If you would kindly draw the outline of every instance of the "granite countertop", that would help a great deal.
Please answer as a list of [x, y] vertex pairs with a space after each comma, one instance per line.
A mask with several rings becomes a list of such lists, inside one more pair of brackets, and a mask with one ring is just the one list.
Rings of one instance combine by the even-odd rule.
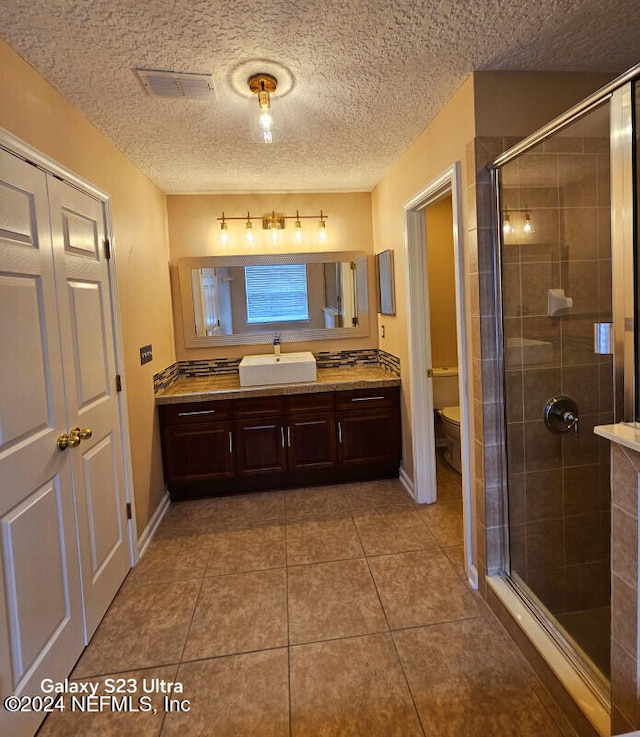
[[318, 369], [316, 382], [295, 383], [252, 387], [240, 387], [238, 373], [195, 377], [181, 376], [168, 387], [156, 392], [156, 404], [171, 404], [243, 397], [285, 395], [389, 386], [399, 386], [401, 382], [399, 377], [383, 369], [373, 366], [350, 366], [352, 367]]
[[594, 427], [594, 433], [611, 441], [617, 443], [637, 452], [640, 452], [640, 428], [634, 423], [622, 423], [598, 426]]

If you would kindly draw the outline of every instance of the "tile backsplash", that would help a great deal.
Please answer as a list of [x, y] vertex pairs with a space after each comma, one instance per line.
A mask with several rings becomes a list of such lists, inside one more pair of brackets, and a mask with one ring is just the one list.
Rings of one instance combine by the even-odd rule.
[[[391, 354], [379, 349], [365, 349], [367, 350], [323, 351], [314, 353], [318, 369], [357, 366], [372, 366], [381, 368], [395, 375], [400, 375], [400, 360]], [[154, 375], [154, 391], [157, 392], [168, 387], [180, 376], [198, 377], [210, 375], [220, 375], [237, 373], [241, 358], [220, 358], [177, 362]]]

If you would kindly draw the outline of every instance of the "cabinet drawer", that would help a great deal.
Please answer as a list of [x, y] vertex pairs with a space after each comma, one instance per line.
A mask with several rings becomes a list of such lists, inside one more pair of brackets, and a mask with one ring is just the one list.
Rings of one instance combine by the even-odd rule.
[[390, 406], [398, 404], [399, 400], [399, 387], [394, 386], [392, 387], [381, 387], [366, 389], [359, 389], [335, 392], [335, 397], [336, 409], [341, 410], [354, 410], [371, 409], [383, 406]]
[[163, 424], [178, 424], [200, 422], [206, 422], [231, 419], [231, 405], [229, 401], [223, 400], [217, 401], [197, 402], [163, 405], [159, 406], [160, 419]]
[[237, 399], [233, 401], [233, 414], [235, 419], [274, 416], [283, 414], [284, 400], [283, 396], [266, 396], [262, 397], [257, 397]]
[[285, 397], [285, 412], [288, 414], [295, 414], [318, 410], [323, 411], [331, 411], [334, 407], [334, 398], [332, 392], [323, 392], [318, 393], [291, 395]]

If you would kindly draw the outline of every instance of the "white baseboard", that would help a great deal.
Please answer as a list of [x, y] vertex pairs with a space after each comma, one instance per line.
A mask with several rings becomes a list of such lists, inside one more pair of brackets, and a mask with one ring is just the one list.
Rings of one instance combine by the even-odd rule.
[[415, 500], [415, 490], [413, 481], [408, 475], [402, 466], [399, 473], [399, 479], [402, 484], [411, 497]]
[[156, 533], [159, 526], [170, 505], [170, 500], [169, 493], [165, 491], [165, 494], [138, 540], [138, 559], [143, 556]]

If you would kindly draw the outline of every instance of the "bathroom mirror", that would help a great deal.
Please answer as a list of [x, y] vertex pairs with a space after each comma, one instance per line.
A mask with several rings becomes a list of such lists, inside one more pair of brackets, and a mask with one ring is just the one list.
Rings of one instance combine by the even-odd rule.
[[376, 265], [377, 287], [377, 310], [380, 314], [387, 315], [395, 315], [395, 303], [394, 270], [393, 251], [388, 249], [376, 255], [375, 259]]
[[276, 335], [284, 342], [293, 342], [367, 336], [369, 332], [366, 254], [359, 252], [324, 252], [268, 255], [183, 258], [178, 262], [185, 346], [192, 347], [271, 343]]

